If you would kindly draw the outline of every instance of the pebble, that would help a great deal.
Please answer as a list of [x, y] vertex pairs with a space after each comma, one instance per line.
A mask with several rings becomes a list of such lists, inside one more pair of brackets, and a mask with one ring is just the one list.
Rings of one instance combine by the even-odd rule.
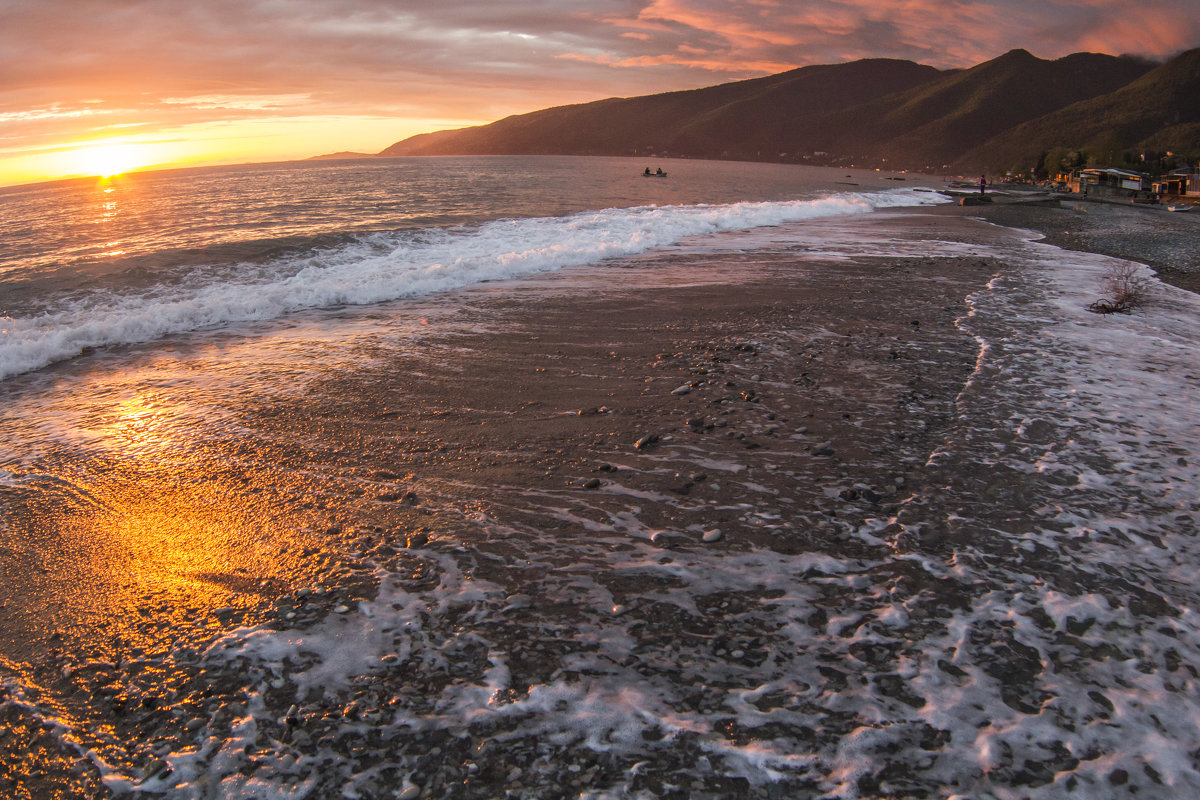
[[704, 532], [702, 536], [702, 540], [709, 543], [718, 541], [722, 537], [722, 532], [718, 529], [713, 528]]
[[650, 540], [655, 546], [665, 548], [686, 543], [691, 540], [687, 536], [677, 531], [669, 530], [659, 530], [651, 534]]
[[156, 758], [149, 764], [143, 772], [141, 780], [143, 782], [149, 780], [165, 770], [168, 764], [161, 758]]
[[688, 384], [684, 384], [672, 390], [671, 394], [676, 396], [680, 396], [688, 394], [692, 391], [692, 387]]
[[635, 449], [646, 449], [659, 441], [660, 437], [656, 434], [648, 434], [635, 441], [634, 445]]

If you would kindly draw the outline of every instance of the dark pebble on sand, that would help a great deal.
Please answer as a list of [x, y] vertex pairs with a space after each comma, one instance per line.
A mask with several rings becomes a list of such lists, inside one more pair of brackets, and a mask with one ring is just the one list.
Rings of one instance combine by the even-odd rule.
[[634, 445], [635, 449], [641, 450], [648, 449], [659, 442], [660, 438], [657, 434], [648, 434], [635, 441]]

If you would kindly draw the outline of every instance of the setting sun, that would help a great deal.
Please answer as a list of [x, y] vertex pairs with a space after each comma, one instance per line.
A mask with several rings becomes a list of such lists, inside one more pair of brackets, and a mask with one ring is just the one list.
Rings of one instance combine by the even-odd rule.
[[94, 175], [102, 177], [109, 177], [147, 166], [150, 162], [144, 150], [136, 144], [123, 143], [96, 145], [85, 147], [64, 154], [65, 158], [71, 160], [73, 164], [71, 171], [80, 174]]

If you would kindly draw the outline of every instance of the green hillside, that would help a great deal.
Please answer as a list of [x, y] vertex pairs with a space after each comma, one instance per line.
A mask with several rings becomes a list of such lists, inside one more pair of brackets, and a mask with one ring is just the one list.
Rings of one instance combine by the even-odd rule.
[[981, 143], [962, 158], [961, 162], [1005, 169], [1014, 164], [1035, 162], [1053, 150], [1068, 150], [1088, 154], [1100, 165], [1123, 163], [1127, 154], [1139, 158], [1143, 152], [1176, 152], [1200, 156], [1200, 48], [1184, 53], [1110, 93], [1061, 108]]

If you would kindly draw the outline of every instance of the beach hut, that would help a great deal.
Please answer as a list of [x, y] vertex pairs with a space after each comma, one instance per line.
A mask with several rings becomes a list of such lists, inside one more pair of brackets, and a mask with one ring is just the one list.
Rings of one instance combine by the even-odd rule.
[[1079, 191], [1087, 196], [1108, 197], [1136, 197], [1139, 192], [1150, 192], [1152, 188], [1148, 177], [1140, 173], [1116, 168], [1106, 168], [1102, 169], [1090, 168], [1079, 171]]
[[1185, 193], [1187, 180], [1186, 176], [1184, 177], [1170, 175], [1164, 176], [1153, 183], [1153, 191], [1160, 195], [1181, 195]]

